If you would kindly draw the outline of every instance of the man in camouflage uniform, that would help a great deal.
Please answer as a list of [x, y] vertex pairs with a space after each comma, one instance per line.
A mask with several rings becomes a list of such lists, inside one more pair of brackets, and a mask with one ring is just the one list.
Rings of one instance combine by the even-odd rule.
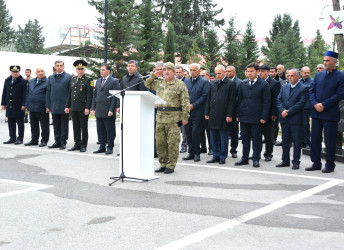
[[86, 152], [87, 145], [88, 139], [88, 122], [93, 95], [93, 89], [94, 85], [93, 80], [86, 76], [85, 75], [85, 68], [88, 64], [83, 60], [76, 60], [73, 64], [76, 68], [77, 76], [73, 75], [70, 82], [69, 93], [67, 98], [65, 112], [66, 114], [71, 113], [73, 124], [74, 139], [75, 145], [67, 151], [71, 151], [80, 150], [80, 152]]
[[166, 174], [173, 173], [179, 154], [180, 132], [178, 125], [186, 125], [189, 117], [190, 107], [188, 92], [184, 83], [176, 78], [174, 74], [175, 72], [175, 67], [173, 63], [169, 62], [164, 65], [163, 71], [157, 71], [149, 78], [145, 81], [145, 86], [150, 89], [156, 91], [157, 96], [166, 101], [166, 104], [157, 106], [156, 125], [156, 145], [159, 161], [161, 166], [154, 172], [163, 172]]

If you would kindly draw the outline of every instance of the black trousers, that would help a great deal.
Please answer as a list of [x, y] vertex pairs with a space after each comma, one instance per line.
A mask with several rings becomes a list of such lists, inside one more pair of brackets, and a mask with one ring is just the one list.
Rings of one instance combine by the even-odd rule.
[[262, 124], [262, 133], [265, 139], [265, 148], [264, 157], [272, 157], [274, 142], [274, 130], [273, 125], [275, 125], [271, 122], [266, 122], [268, 123]]
[[[18, 140], [23, 141], [24, 135], [24, 117], [19, 117], [15, 118], [8, 118], [8, 122], [9, 134], [11, 140], [14, 141]], [[18, 137], [16, 137], [16, 126], [18, 126]]]
[[[206, 141], [209, 141], [208, 142], [209, 149], [211, 149], [210, 134], [210, 129], [208, 127], [208, 121], [207, 119], [203, 119], [203, 124], [201, 132], [201, 147], [202, 149], [206, 149], [207, 148], [206, 143]], [[207, 139], [206, 138], [207, 136]]]
[[55, 141], [56, 143], [65, 144], [67, 143], [68, 138], [69, 124], [68, 126], [69, 120], [69, 114], [52, 114], [54, 131], [54, 135]]
[[202, 129], [203, 122], [204, 116], [198, 116], [194, 117], [190, 117], [187, 124], [185, 126], [186, 133], [189, 150], [190, 155], [191, 154], [200, 154], [200, 136]]
[[112, 115], [112, 117], [106, 118], [96, 118], [97, 130], [98, 137], [100, 145], [100, 148], [106, 148], [106, 144], [108, 149], [113, 149], [114, 145], [115, 131], [115, 119]]
[[41, 126], [41, 142], [43, 142], [48, 143], [49, 139], [50, 130], [49, 127], [49, 113], [31, 112], [29, 113], [30, 117], [31, 135], [31, 141], [38, 143], [39, 139], [40, 129]]
[[88, 137], [88, 123], [89, 115], [85, 115], [83, 111], [71, 111], [72, 120], [73, 124], [73, 133], [74, 137], [75, 147], [79, 148], [82, 147], [87, 147]]
[[273, 135], [274, 137], [274, 141], [277, 141], [277, 139], [279, 131], [279, 117], [277, 117], [277, 120], [273, 122], [273, 129], [274, 133], [273, 131], [274, 135]]
[[239, 121], [238, 123], [234, 117], [232, 121], [230, 124], [230, 133], [231, 141], [230, 145], [231, 147], [230, 152], [233, 153], [237, 153], [238, 142], [239, 126]]
[[302, 135], [303, 125], [299, 124], [295, 124], [281, 123], [282, 129], [282, 151], [283, 149], [282, 157], [282, 161], [286, 163], [290, 163], [290, 145], [293, 141], [294, 150], [293, 148], [293, 158], [292, 163], [300, 164], [301, 150]]
[[260, 123], [254, 124], [240, 122], [241, 130], [241, 134], [242, 138], [243, 150], [242, 160], [247, 161], [248, 161], [249, 157], [251, 142], [251, 138], [252, 140], [252, 148], [253, 150], [252, 159], [255, 160], [259, 161], [261, 157], [262, 143], [262, 130], [261, 125]]

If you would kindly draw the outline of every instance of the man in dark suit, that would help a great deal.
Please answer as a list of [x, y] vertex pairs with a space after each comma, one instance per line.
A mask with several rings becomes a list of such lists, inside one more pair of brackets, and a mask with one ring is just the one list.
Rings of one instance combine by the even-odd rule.
[[226, 76], [225, 69], [224, 65], [219, 65], [215, 68], [215, 72], [217, 79], [211, 85], [206, 104], [205, 119], [209, 121], [208, 124], [210, 131], [210, 135], [211, 147], [213, 151], [213, 158], [206, 163], [210, 163], [219, 162], [219, 164], [225, 164], [225, 161], [228, 155], [228, 144], [230, 128], [230, 124], [232, 121], [235, 111], [236, 99], [237, 95], [237, 91], [235, 82], [231, 80]]
[[[302, 147], [308, 149], [310, 149], [310, 114], [312, 106], [309, 100], [309, 95], [307, 90], [306, 99], [306, 104], [305, 104], [303, 113], [304, 119], [304, 127], [302, 135], [303, 139], [302, 140]], [[307, 87], [308, 91], [313, 81], [313, 79], [310, 75], [310, 68], [306, 66], [303, 66], [301, 70], [301, 77], [300, 82]]]
[[76, 67], [77, 75], [72, 77], [70, 84], [69, 93], [67, 98], [65, 111], [67, 114], [71, 113], [73, 124], [74, 139], [75, 145], [67, 151], [71, 151], [80, 150], [80, 152], [86, 152], [87, 145], [88, 139], [88, 121], [93, 95], [93, 89], [94, 85], [93, 80], [85, 75], [85, 67], [87, 66], [87, 62], [83, 60], [77, 60], [72, 64]]
[[119, 90], [120, 88], [118, 80], [115, 80], [110, 74], [111, 69], [110, 65], [106, 64], [102, 64], [100, 71], [101, 77], [97, 80], [94, 92], [91, 109], [91, 113], [96, 116], [97, 130], [98, 138], [100, 145], [97, 151], [92, 152], [95, 153], [100, 153], [104, 152], [107, 154], [112, 154], [114, 145], [114, 127], [116, 116], [116, 110], [119, 106], [119, 99], [115, 97], [108, 98], [110, 95], [109, 90]]
[[276, 167], [290, 167], [290, 150], [291, 138], [294, 146], [293, 158], [292, 163], [292, 169], [299, 169], [301, 152], [302, 133], [303, 127], [303, 109], [306, 102], [306, 96], [308, 88], [299, 81], [300, 77], [300, 74], [297, 69], [290, 69], [289, 72], [289, 83], [283, 85], [277, 99], [277, 106], [279, 111], [280, 117], [280, 121], [282, 128], [282, 162], [276, 165]]
[[336, 69], [336, 64], [338, 60], [338, 53], [330, 51], [327, 51], [324, 58], [324, 64], [326, 71], [318, 72], [315, 77], [310, 88], [309, 95], [310, 101], [313, 108], [311, 111], [312, 122], [311, 137], [311, 158], [313, 165], [305, 170], [308, 171], [321, 170], [321, 155], [322, 132], [324, 131], [325, 144], [326, 150], [326, 163], [325, 168], [321, 171], [324, 173], [329, 173], [334, 171], [335, 165], [335, 158], [336, 142], [338, 127], [338, 123], [340, 116], [339, 102], [344, 98], [344, 73]]
[[[1, 103], [1, 108], [6, 111], [6, 116], [8, 119], [8, 123], [9, 133], [10, 139], [3, 144], [8, 144], [13, 143], [18, 145], [23, 143], [24, 131], [24, 120], [25, 112], [26, 92], [27, 82], [20, 74], [20, 66], [14, 65], [15, 66], [10, 66], [11, 76], [5, 79]], [[16, 137], [16, 124], [18, 127], [18, 137]]]
[[268, 84], [270, 89], [271, 95], [271, 99], [270, 110], [268, 118], [266, 123], [262, 125], [262, 131], [265, 141], [265, 151], [264, 153], [265, 161], [271, 161], [272, 157], [274, 142], [274, 126], [273, 128], [274, 123], [277, 119], [278, 115], [278, 110], [276, 104], [276, 100], [281, 88], [281, 86], [279, 82], [273, 79], [269, 76], [270, 71], [270, 67], [269, 66], [264, 64], [265, 65], [260, 65], [259, 70], [259, 75], [261, 79], [265, 80]]
[[188, 156], [183, 158], [183, 160], [192, 160], [192, 159], [196, 162], [200, 161], [200, 134], [202, 129], [203, 121], [205, 113], [205, 105], [210, 85], [208, 80], [200, 76], [200, 65], [194, 63], [189, 66], [190, 70], [191, 77], [184, 82], [186, 83], [190, 99], [190, 115], [189, 120], [186, 126], [185, 125], [186, 130], [189, 152]]
[[127, 66], [128, 74], [124, 76], [123, 77], [120, 84], [121, 85], [121, 89], [124, 89], [130, 87], [132, 87], [127, 90], [136, 91], [147, 91], [147, 89], [144, 85], [144, 81], [142, 80], [142, 76], [138, 71], [138, 62], [134, 60], [129, 60]]
[[[230, 152], [232, 156], [232, 158], [237, 158], [237, 150], [239, 138], [239, 122], [237, 122], [236, 118], [236, 114], [234, 114], [232, 121], [230, 124], [230, 131], [231, 143], [231, 147]], [[226, 74], [228, 78], [235, 82], [237, 90], [238, 90], [239, 87], [242, 80], [239, 79], [236, 74], [236, 70], [234, 66], [231, 65], [226, 67]]]
[[65, 72], [64, 69], [65, 67], [63, 61], [57, 60], [55, 64], [56, 73], [48, 77], [48, 82], [46, 100], [46, 111], [47, 113], [51, 112], [52, 113], [55, 141], [53, 145], [49, 146], [49, 148], [56, 148], [65, 149], [68, 138], [69, 126], [69, 114], [65, 114], [65, 106], [69, 91], [69, 84], [71, 79], [71, 75]]
[[41, 142], [38, 147], [45, 147], [49, 140], [50, 131], [49, 126], [49, 113], [46, 113], [46, 95], [48, 83], [47, 77], [45, 76], [45, 72], [43, 68], [36, 68], [36, 76], [38, 77], [32, 79], [29, 83], [27, 88], [26, 107], [29, 112], [30, 119], [31, 133], [31, 141], [25, 144], [25, 146], [38, 145], [39, 137], [40, 127], [41, 125]]
[[260, 78], [258, 75], [259, 66], [255, 63], [250, 63], [245, 70], [246, 79], [240, 84], [238, 94], [237, 107], [238, 105], [237, 114], [237, 121], [240, 122], [243, 148], [243, 154], [241, 160], [235, 163], [236, 166], [243, 165], [248, 165], [251, 138], [253, 145], [253, 153], [252, 157], [253, 163], [253, 167], [260, 167], [259, 163], [262, 146], [262, 124], [265, 124], [268, 118], [271, 104], [271, 95], [268, 83]]

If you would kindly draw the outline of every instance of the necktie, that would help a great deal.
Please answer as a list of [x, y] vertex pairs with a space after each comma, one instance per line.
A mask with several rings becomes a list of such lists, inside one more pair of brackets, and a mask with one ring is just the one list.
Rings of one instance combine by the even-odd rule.
[[101, 86], [101, 88], [103, 88], [105, 83], [105, 78], [103, 78]]
[[250, 86], [252, 86], [254, 81], [250, 80]]
[[14, 79], [12, 77], [11, 85], [13, 85], [14, 81]]

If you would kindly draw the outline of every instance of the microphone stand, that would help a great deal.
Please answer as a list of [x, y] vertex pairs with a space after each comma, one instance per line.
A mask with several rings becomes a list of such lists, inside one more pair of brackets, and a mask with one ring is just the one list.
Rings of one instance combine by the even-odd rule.
[[[139, 82], [135, 84], [120, 91], [121, 99], [122, 99], [121, 116], [121, 174], [118, 176], [114, 177], [110, 177], [111, 180], [115, 180], [113, 182], [109, 183], [109, 186], [111, 186], [115, 183], [120, 180], [123, 182], [124, 179], [135, 180], [148, 182], [148, 179], [135, 178], [131, 177], [127, 177], [124, 172], [123, 152], [123, 126], [124, 116], [123, 118], [124, 110], [124, 100], [125, 92], [129, 89], [143, 82], [141, 81], [139, 81]], [[109, 97], [111, 97], [110, 95]]]

